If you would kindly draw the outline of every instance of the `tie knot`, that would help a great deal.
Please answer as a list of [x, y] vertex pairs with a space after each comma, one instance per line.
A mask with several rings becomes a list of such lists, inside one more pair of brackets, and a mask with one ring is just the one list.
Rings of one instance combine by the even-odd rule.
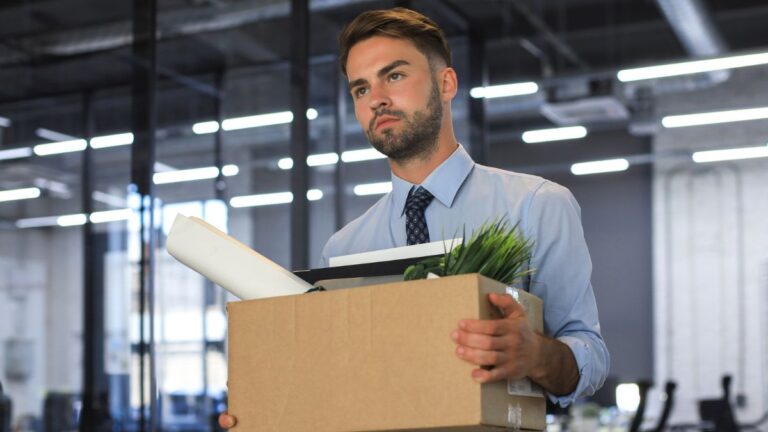
[[434, 197], [430, 192], [423, 187], [419, 186], [419, 187], [411, 191], [408, 196], [406, 202], [406, 209], [411, 210], [417, 210], [422, 211], [430, 204]]

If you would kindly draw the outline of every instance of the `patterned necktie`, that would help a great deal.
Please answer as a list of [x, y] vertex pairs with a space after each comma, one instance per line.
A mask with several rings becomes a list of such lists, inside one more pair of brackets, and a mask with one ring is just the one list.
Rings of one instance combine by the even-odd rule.
[[429, 191], [419, 186], [415, 191], [412, 189], [407, 198], [405, 207], [406, 219], [406, 223], [407, 245], [426, 243], [430, 242], [429, 233], [425, 217], [425, 209], [430, 204], [434, 197]]

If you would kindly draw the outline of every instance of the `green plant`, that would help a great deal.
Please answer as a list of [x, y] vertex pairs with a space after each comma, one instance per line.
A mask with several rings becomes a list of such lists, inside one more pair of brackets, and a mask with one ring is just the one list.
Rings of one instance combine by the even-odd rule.
[[483, 224], [475, 233], [470, 240], [466, 241], [466, 230], [461, 244], [440, 256], [428, 258], [408, 267], [404, 275], [405, 280], [425, 279], [430, 272], [438, 276], [446, 276], [471, 273], [478, 273], [506, 284], [511, 285], [534, 271], [530, 269], [524, 270], [531, 256], [532, 242], [522, 236], [517, 224], [511, 228], [503, 217], [502, 219]]

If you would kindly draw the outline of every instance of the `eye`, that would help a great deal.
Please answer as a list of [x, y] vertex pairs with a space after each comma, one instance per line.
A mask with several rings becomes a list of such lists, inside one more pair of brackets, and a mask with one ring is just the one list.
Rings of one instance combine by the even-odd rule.
[[391, 81], [398, 81], [402, 79], [404, 75], [398, 72], [393, 72], [393, 73], [389, 75], [390, 82]]
[[355, 97], [359, 97], [363, 96], [367, 93], [368, 89], [364, 87], [357, 87], [353, 92], [353, 93]]

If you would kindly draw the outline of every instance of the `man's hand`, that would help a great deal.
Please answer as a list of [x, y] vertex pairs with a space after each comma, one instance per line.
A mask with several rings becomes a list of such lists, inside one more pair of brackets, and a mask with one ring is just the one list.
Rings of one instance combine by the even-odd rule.
[[570, 348], [562, 342], [545, 336], [533, 330], [527, 320], [524, 309], [509, 295], [491, 293], [489, 297], [490, 302], [501, 310], [503, 317], [497, 320], [475, 320], [467, 319], [459, 321], [458, 328], [451, 333], [451, 337], [457, 345], [455, 354], [461, 359], [479, 367], [471, 372], [472, 378], [482, 383], [506, 379], [530, 378], [550, 393], [556, 395], [565, 395], [575, 391], [580, 377], [575, 358]]
[[228, 429], [233, 428], [236, 424], [236, 418], [230, 415], [225, 411], [219, 417], [218, 422], [220, 427], [224, 429]]
[[534, 332], [527, 320], [524, 309], [511, 296], [492, 293], [489, 297], [490, 302], [501, 310], [504, 318], [496, 320], [473, 320], [467, 319], [459, 321], [458, 328], [451, 333], [451, 337], [457, 345], [456, 354], [459, 358], [472, 364], [485, 367], [472, 370], [472, 378], [482, 383], [505, 379], [517, 379], [531, 375], [539, 363], [541, 347], [540, 335]]

